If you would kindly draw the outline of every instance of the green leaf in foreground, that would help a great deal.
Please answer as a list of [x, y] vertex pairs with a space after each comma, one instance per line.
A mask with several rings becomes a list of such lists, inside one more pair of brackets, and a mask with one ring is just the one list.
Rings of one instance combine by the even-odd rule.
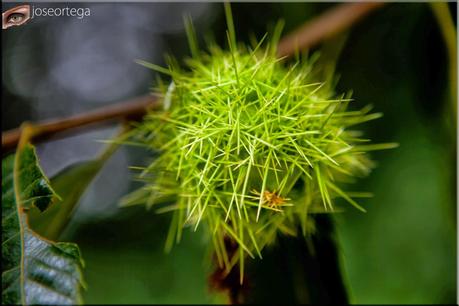
[[25, 305], [34, 304], [78, 304], [82, 302], [80, 292], [83, 285], [82, 272], [83, 263], [77, 245], [70, 243], [56, 243], [42, 238], [30, 229], [27, 222], [27, 211], [35, 206], [42, 211], [46, 210], [53, 200], [57, 196], [39, 166], [34, 147], [27, 145], [17, 151], [17, 155], [11, 155], [2, 160], [2, 242], [2, 304], [21, 304]]
[[118, 144], [114, 143], [107, 146], [95, 159], [80, 162], [70, 165], [51, 178], [51, 184], [57, 193], [65, 196], [65, 197], [45, 211], [33, 210], [29, 211], [29, 225], [34, 231], [44, 237], [54, 240], [58, 238], [69, 222], [79, 203], [81, 198], [93, 180], [108, 160], [118, 148]]

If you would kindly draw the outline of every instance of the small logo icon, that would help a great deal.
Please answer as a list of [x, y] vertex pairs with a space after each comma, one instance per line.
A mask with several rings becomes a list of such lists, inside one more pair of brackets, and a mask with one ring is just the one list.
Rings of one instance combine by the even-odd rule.
[[6, 29], [13, 26], [19, 26], [24, 24], [30, 19], [31, 15], [30, 5], [22, 5], [15, 7], [6, 11], [2, 13], [2, 29]]

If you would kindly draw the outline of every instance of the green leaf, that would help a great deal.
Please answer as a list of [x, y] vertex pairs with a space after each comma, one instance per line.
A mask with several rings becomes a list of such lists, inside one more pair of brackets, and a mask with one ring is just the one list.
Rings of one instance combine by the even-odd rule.
[[2, 160], [2, 255], [2, 304], [57, 304], [61, 305], [78, 304], [82, 303], [80, 291], [83, 284], [82, 273], [83, 263], [77, 245], [72, 243], [56, 243], [45, 239], [38, 235], [29, 228], [27, 212], [34, 206], [43, 211], [49, 207], [57, 196], [46, 177], [39, 166], [34, 147], [30, 145], [26, 145], [17, 151], [16, 155], [11, 155]]
[[67, 224], [73, 213], [77, 203], [88, 186], [100, 169], [99, 161], [88, 161], [72, 165], [64, 169], [51, 179], [52, 185], [59, 194], [65, 195], [64, 199], [49, 208], [49, 209], [42, 213], [36, 210], [29, 212], [30, 221], [30, 225], [36, 232], [45, 237], [51, 239], [57, 239], [64, 228]]
[[110, 144], [96, 159], [77, 163], [65, 168], [51, 179], [51, 184], [57, 193], [65, 197], [45, 211], [41, 213], [37, 210], [33, 210], [29, 212], [29, 224], [32, 229], [39, 234], [49, 239], [54, 240], [58, 238], [71, 218], [80, 199], [90, 184], [99, 172], [105, 163], [118, 148], [118, 144]]

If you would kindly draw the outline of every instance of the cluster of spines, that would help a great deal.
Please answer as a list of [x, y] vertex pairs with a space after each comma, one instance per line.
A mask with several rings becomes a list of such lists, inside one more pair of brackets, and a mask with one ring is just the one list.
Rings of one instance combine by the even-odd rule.
[[[175, 201], [161, 209], [175, 211], [167, 242], [167, 248], [180, 239], [184, 225], [192, 225], [195, 229], [205, 220], [219, 263], [229, 271], [234, 265], [239, 264], [242, 282], [245, 254], [261, 256], [262, 248], [272, 242], [278, 232], [295, 235], [298, 223], [306, 235], [313, 227], [307, 215], [319, 211], [334, 212], [333, 197], [341, 197], [359, 209], [363, 210], [351, 197], [337, 186], [336, 182], [368, 171], [372, 166], [365, 153], [369, 150], [388, 148], [392, 144], [364, 145], [368, 140], [359, 138], [359, 133], [348, 129], [354, 125], [377, 118], [381, 114], [369, 114], [370, 107], [355, 111], [346, 110], [351, 98], [342, 95], [337, 97], [321, 83], [311, 79], [312, 64], [305, 61], [288, 66], [280, 59], [275, 57], [276, 38], [263, 49], [261, 40], [252, 50], [237, 46], [230, 13], [227, 10], [229, 51], [225, 51], [213, 45], [208, 54], [199, 51], [192, 27], [187, 27], [192, 56], [186, 63], [186, 70], [171, 64], [167, 70], [148, 63], [143, 65], [168, 74], [172, 79], [173, 86], [163, 86], [162, 91], [170, 104], [165, 111], [150, 113], [136, 131], [137, 141], [159, 152], [159, 157], [143, 170], [141, 177], [149, 183], [130, 200], [134, 202], [146, 202], [151, 205], [173, 197]], [[228, 255], [225, 245], [227, 237], [239, 244], [238, 252], [233, 256]], [[354, 197], [367, 195], [354, 193]]]

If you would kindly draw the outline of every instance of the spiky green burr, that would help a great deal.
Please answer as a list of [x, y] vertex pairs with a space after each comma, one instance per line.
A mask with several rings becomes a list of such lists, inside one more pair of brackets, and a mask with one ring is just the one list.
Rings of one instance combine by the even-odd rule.
[[[168, 75], [172, 81], [167, 85], [160, 85], [158, 90], [164, 97], [164, 110], [150, 112], [131, 134], [131, 141], [159, 153], [152, 163], [142, 169], [141, 177], [145, 182], [144, 186], [126, 199], [126, 203], [145, 203], [149, 206], [157, 205], [162, 211], [173, 211], [173, 219], [167, 241], [167, 248], [181, 239], [183, 228], [189, 226], [194, 229], [204, 226], [219, 263], [229, 271], [237, 264], [241, 270], [241, 283], [246, 255], [261, 258], [263, 248], [274, 241], [278, 234], [296, 235], [298, 227], [305, 236], [315, 230], [310, 214], [336, 211], [335, 198], [340, 197], [360, 210], [365, 210], [352, 199], [366, 194], [350, 193], [343, 190], [340, 182], [350, 182], [354, 177], [368, 174], [372, 166], [366, 151], [387, 148], [392, 144], [370, 145], [353, 126], [380, 117], [380, 114], [370, 114], [369, 106], [359, 110], [348, 110], [349, 96], [336, 94], [320, 80], [315, 79], [313, 63], [305, 59], [288, 62], [275, 56], [275, 39], [263, 47], [262, 41], [252, 48], [236, 46], [234, 30], [230, 21], [228, 34], [229, 52], [213, 44], [207, 52], [198, 50], [194, 34], [189, 32], [192, 55], [181, 68], [173, 60], [167, 69], [143, 62], [144, 65]], [[238, 244], [237, 253], [229, 254], [224, 241], [229, 238]]]

